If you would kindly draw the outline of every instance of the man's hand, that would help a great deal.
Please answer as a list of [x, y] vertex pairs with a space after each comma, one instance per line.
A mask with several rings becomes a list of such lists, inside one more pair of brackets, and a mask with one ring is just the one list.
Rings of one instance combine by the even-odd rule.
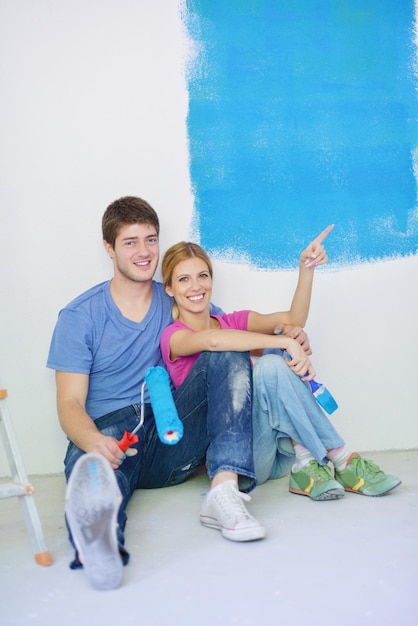
[[113, 469], [117, 469], [123, 462], [127, 456], [133, 456], [137, 454], [137, 450], [134, 448], [129, 448], [125, 451], [121, 450], [118, 444], [118, 441], [112, 437], [101, 434], [101, 435], [97, 440], [97, 442], [93, 449], [88, 451], [102, 454], [109, 462]]
[[283, 325], [275, 329], [275, 334], [281, 334], [289, 337], [296, 340], [300, 344], [307, 355], [311, 355], [312, 351], [310, 347], [309, 339], [307, 333], [300, 327], [288, 325]]

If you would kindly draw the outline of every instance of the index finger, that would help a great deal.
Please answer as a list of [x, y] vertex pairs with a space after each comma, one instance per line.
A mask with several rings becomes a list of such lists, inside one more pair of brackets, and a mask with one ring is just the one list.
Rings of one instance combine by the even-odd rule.
[[322, 243], [322, 242], [333, 229], [334, 228], [334, 224], [331, 224], [320, 233], [313, 241], [313, 243]]

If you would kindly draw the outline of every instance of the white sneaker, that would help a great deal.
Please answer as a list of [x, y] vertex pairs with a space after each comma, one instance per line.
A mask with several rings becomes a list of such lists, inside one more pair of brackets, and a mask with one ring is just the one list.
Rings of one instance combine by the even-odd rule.
[[200, 521], [202, 525], [221, 530], [223, 536], [228, 539], [234, 541], [250, 541], [264, 538], [266, 534], [265, 528], [253, 517], [247, 511], [243, 501], [251, 501], [250, 496], [239, 491], [236, 484], [233, 480], [227, 480], [209, 491], [202, 505], [200, 515]]
[[92, 587], [98, 590], [107, 590], [116, 588], [120, 585], [123, 573], [123, 565], [119, 551], [116, 532], [117, 524], [117, 516], [122, 497], [114, 472], [105, 457], [99, 454], [89, 453], [80, 457], [74, 466], [67, 485], [65, 510], [69, 526], [77, 549], [87, 577]]

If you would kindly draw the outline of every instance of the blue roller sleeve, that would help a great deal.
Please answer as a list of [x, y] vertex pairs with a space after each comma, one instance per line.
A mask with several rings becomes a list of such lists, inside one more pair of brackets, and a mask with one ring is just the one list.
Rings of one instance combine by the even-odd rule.
[[178, 442], [183, 436], [183, 423], [180, 421], [171, 391], [170, 380], [167, 371], [162, 367], [150, 367], [145, 374], [145, 381], [147, 385], [149, 393], [159, 438], [164, 444], [172, 445]]

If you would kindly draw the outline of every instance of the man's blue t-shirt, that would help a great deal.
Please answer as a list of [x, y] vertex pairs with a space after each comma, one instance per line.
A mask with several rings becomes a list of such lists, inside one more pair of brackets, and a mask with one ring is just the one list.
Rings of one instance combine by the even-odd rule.
[[[114, 302], [110, 294], [110, 280], [95, 286], [82, 294], [60, 311], [52, 339], [47, 363], [47, 367], [59, 371], [85, 374], [89, 374], [89, 386], [86, 404], [86, 412], [94, 419], [133, 403], [139, 403], [142, 383], [147, 369], [152, 366], [163, 365], [160, 348], [160, 336], [164, 328], [172, 322], [172, 300], [165, 292], [162, 283], [153, 281], [153, 293], [151, 305], [144, 319], [139, 324], [124, 317]], [[145, 401], [149, 402], [146, 386], [145, 388]]]
[[[151, 305], [144, 319], [138, 323], [124, 317], [112, 299], [110, 292], [110, 280], [95, 286], [83, 293], [60, 311], [51, 342], [47, 366], [57, 371], [85, 374], [89, 375], [89, 385], [86, 403], [86, 411], [94, 420], [106, 414], [140, 401], [141, 389], [147, 369], [154, 366], [164, 366], [160, 348], [160, 336], [165, 327], [172, 323], [172, 298], [167, 295], [161, 283], [152, 281], [153, 293]], [[211, 304], [211, 313], [222, 314], [222, 310]], [[149, 402], [148, 386], [144, 388], [144, 401]]]

